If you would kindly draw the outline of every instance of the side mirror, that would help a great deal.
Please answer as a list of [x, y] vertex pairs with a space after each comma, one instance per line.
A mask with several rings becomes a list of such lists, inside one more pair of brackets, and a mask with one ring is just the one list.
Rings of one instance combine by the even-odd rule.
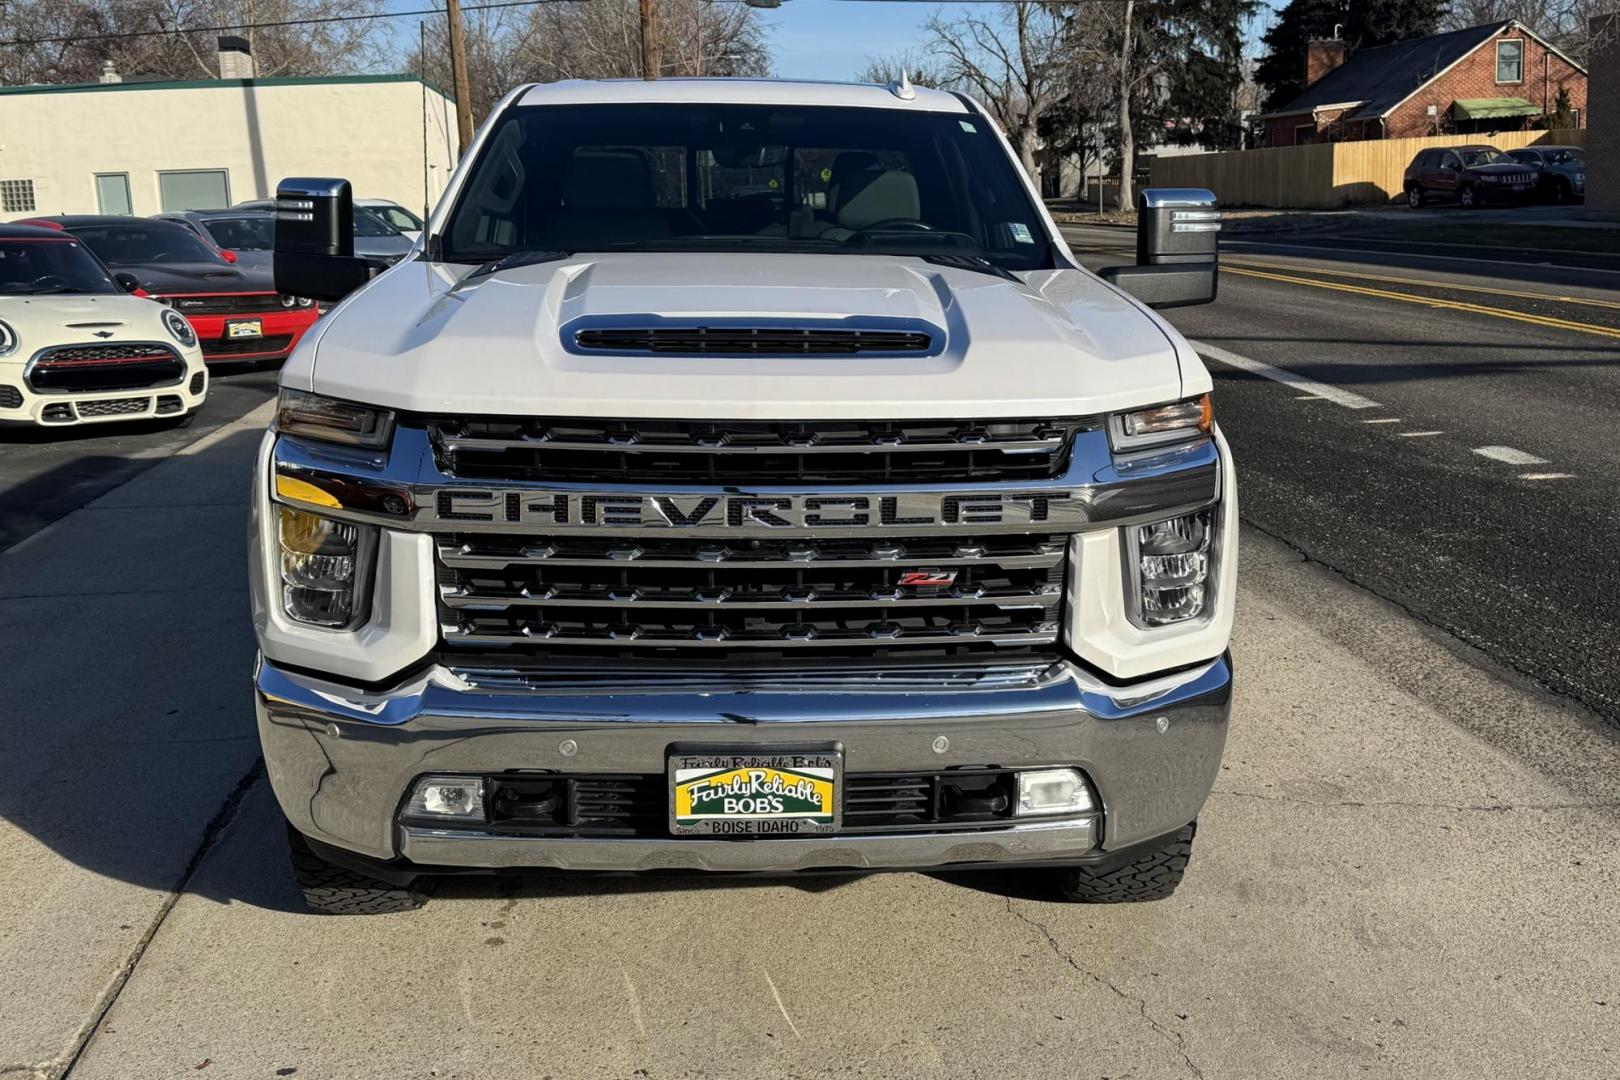
[[141, 286], [139, 280], [135, 275], [127, 272], [116, 272], [113, 276], [115, 283], [127, 293], [136, 294], [141, 292]]
[[233, 250], [225, 249], [220, 249], [220, 257], [226, 262], [230, 264], [235, 264], [238, 260], [238, 256]]
[[343, 179], [315, 178], [290, 178], [279, 183], [274, 204], [275, 224], [273, 270], [276, 289], [281, 293], [327, 301], [339, 301], [386, 267], [381, 263], [353, 256], [353, 198], [350, 183]]
[[1219, 215], [1213, 193], [1203, 189], [1145, 189], [1138, 199], [1137, 265], [1102, 268], [1100, 276], [1155, 309], [1211, 303], [1217, 296]]

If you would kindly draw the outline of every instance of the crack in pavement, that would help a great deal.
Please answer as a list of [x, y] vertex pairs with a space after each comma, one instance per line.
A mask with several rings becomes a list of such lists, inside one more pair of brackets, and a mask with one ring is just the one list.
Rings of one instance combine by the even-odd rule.
[[120, 996], [145, 952], [176, 905], [205, 858], [210, 854], [224, 830], [233, 822], [247, 794], [266, 773], [263, 758], [257, 758], [251, 768], [238, 780], [204, 828], [200, 843], [149, 925], [113, 978], [89, 1022], [82, 1027], [66, 1060], [49, 1061], [50, 1071], [35, 1073], [42, 1080], [67, 1080], [101, 1028], [108, 1014]]
[[1175, 1049], [1192, 1075], [1200, 1080], [1204, 1080], [1204, 1073], [1192, 1060], [1187, 1051], [1184, 1036], [1179, 1032], [1168, 1028], [1149, 1013], [1145, 998], [1130, 995], [1110, 980], [1081, 966], [1057, 941], [1046, 925], [1014, 908], [1012, 897], [1006, 897], [1006, 910], [1013, 917], [1039, 931], [1055, 955], [1061, 959], [1077, 972], [1103, 987], [1124, 1001], [1135, 1006], [1140, 1015], [1155, 1032], [1173, 1044]]
[[1518, 811], [1599, 810], [1620, 809], [1620, 801], [1533, 804], [1519, 803], [1452, 804], [1397, 800], [1379, 801], [1333, 800], [1317, 800], [1290, 796], [1244, 791], [1217, 789], [1211, 791], [1211, 797], [1220, 796], [1252, 799], [1328, 808], [1381, 808], [1503, 813]]

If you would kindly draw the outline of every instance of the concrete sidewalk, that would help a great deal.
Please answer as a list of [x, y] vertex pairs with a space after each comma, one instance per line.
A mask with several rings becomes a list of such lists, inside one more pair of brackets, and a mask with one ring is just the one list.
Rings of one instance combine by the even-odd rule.
[[456, 884], [414, 915], [339, 920], [305, 914], [285, 869], [278, 811], [257, 771], [247, 684], [252, 655], [243, 584], [246, 473], [257, 434], [245, 423], [146, 474], [0, 558], [0, 648], [14, 679], [0, 712], [0, 877], [14, 884], [0, 900], [0, 1073], [84, 1078], [179, 1077], [413, 1078], [870, 1076], [1011, 1077], [1600, 1077], [1620, 1074], [1620, 938], [1611, 909], [1620, 884], [1620, 740], [1579, 713], [1484, 666], [1477, 656], [1255, 532], [1246, 530], [1236, 663], [1241, 683], [1228, 756], [1182, 893], [1155, 906], [1079, 907], [1052, 903], [1038, 879], [1016, 874], [799, 879], [787, 882], [570, 878]]

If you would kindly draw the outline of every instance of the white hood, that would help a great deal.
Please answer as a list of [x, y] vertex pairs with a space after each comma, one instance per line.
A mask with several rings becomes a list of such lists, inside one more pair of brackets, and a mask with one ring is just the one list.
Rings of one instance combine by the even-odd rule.
[[[928, 418], [1091, 414], [1177, 399], [1185, 390], [1177, 352], [1164, 325], [1091, 275], [1075, 270], [1035, 272], [1018, 281], [909, 258], [804, 254], [625, 253], [588, 255], [504, 271], [458, 288], [455, 279], [467, 269], [413, 261], [400, 264], [331, 313], [290, 362], [282, 380], [289, 386], [408, 411], [576, 416], [744, 419]], [[635, 316], [677, 320], [762, 319], [773, 323], [871, 317], [927, 322], [943, 340], [930, 356], [712, 357], [591, 355], [565, 348], [561, 328], [577, 320], [633, 323]]]

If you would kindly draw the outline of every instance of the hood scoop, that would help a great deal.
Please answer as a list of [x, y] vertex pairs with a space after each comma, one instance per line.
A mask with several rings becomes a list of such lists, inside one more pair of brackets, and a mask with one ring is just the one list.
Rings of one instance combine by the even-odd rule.
[[718, 320], [678, 323], [649, 316], [645, 323], [624, 316], [605, 326], [593, 320], [578, 320], [563, 329], [563, 345], [572, 352], [618, 355], [797, 356], [871, 355], [876, 356], [926, 356], [938, 353], [944, 339], [941, 330], [919, 320], [829, 320], [787, 323], [746, 320]]

